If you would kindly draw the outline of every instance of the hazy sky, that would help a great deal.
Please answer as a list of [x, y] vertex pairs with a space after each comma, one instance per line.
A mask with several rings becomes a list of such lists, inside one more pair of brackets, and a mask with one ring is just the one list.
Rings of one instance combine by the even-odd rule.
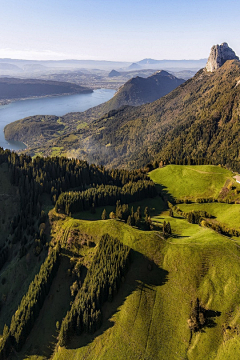
[[240, 54], [240, 36], [239, 26], [240, 0], [116, 0], [0, 0], [0, 57], [35, 59], [85, 59], [135, 61], [145, 58], [164, 59], [198, 59], [208, 57], [212, 45], [227, 42], [239, 56]]

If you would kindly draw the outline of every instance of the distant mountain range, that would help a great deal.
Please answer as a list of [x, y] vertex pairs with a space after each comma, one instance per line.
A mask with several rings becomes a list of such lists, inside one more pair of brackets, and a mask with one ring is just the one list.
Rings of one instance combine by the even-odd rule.
[[[109, 72], [108, 77], [111, 78], [115, 78], [113, 77], [120, 78], [124, 78], [127, 80], [126, 81], [134, 77], [138, 76], [144, 78], [154, 75], [154, 70], [152, 69], [144, 69], [140, 68], [142, 69], [127, 71], [117, 71], [113, 69], [113, 70]], [[181, 79], [187, 80], [195, 75], [197, 71], [185, 69], [185, 70], [174, 71], [170, 71], [168, 72], [178, 78], [183, 78]], [[157, 70], [160, 71], [162, 70]]]
[[172, 66], [181, 65], [185, 67], [186, 65], [189, 66], [194, 67], [198, 66], [203, 67], [206, 65], [207, 59], [191, 60], [156, 60], [148, 58], [146, 59], [144, 59], [136, 63], [143, 66], [144, 65], [148, 65], [146, 66], [152, 65], [156, 65], [167, 64]]
[[[12, 69], [14, 73], [19, 72], [19, 73], [32, 71], [33, 72], [43, 72], [49, 71], [55, 69], [62, 70], [85, 69], [96, 69], [109, 70], [114, 69], [127, 71], [145, 68], [157, 70], [163, 69], [166, 70], [174, 70], [193, 69], [198, 70], [203, 67], [205, 67], [207, 59], [193, 60], [164, 60], [144, 59], [133, 63], [129, 62], [113, 61], [87, 60], [31, 60], [11, 59], [5, 58], [0, 60], [0, 75], [11, 75], [10, 70]], [[7, 69], [7, 64], [8, 66], [12, 65], [13, 67]], [[5, 64], [3, 68], [2, 64]]]

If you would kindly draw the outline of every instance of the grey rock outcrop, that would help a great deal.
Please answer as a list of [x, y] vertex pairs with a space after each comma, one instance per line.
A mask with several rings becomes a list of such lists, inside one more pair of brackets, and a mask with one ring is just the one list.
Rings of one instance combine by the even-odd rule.
[[226, 42], [225, 42], [220, 45], [214, 45], [211, 49], [211, 50], [206, 66], [206, 70], [210, 72], [212, 72], [216, 70], [222, 66], [227, 60], [231, 60], [235, 59], [239, 60], [239, 58], [235, 53], [228, 45]]

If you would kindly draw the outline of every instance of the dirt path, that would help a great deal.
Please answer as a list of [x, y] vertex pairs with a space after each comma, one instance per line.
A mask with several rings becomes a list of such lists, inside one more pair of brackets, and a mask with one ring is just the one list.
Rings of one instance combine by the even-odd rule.
[[188, 169], [199, 173], [208, 174], [218, 174], [222, 175], [222, 173], [221, 172], [217, 173], [219, 172], [208, 172], [195, 169], [189, 168], [191, 167], [185, 167]]

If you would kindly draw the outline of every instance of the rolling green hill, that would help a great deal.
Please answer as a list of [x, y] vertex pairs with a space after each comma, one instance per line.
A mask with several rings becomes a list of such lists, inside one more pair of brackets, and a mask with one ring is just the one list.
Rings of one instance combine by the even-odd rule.
[[[235, 305], [238, 295], [238, 280], [239, 264], [237, 247], [229, 240], [227, 240], [207, 229], [200, 228], [196, 225], [190, 225], [185, 220], [175, 219], [173, 227], [178, 237], [165, 242], [155, 234], [145, 233], [132, 229], [118, 222], [114, 221], [88, 223], [80, 221], [69, 226], [78, 227], [93, 234], [108, 232], [119, 238], [124, 243], [134, 248], [140, 258], [133, 263], [121, 291], [121, 296], [110, 305], [110, 309], [105, 308], [111, 323], [93, 337], [78, 338], [74, 339], [67, 349], [60, 348], [53, 359], [113, 359], [140, 359], [144, 358], [153, 359], [185, 358], [190, 359], [225, 359], [224, 347], [228, 347], [229, 359], [239, 356], [234, 347], [238, 344], [235, 327], [239, 327], [238, 312]], [[187, 323], [191, 309], [191, 304], [198, 296], [203, 306], [214, 311], [218, 311], [221, 315], [212, 317], [209, 324], [202, 333], [193, 334], [192, 338]], [[148, 262], [154, 260], [160, 269], [148, 270]], [[228, 264], [234, 255], [233, 268], [229, 269]], [[160, 221], [168, 218], [162, 213]], [[140, 254], [147, 256], [146, 260], [141, 259]], [[81, 348], [77, 348], [80, 340]], [[231, 309], [232, 313], [227, 313]]]
[[[239, 259], [239, 250], [233, 242], [208, 229], [187, 223], [185, 219], [169, 218], [164, 212], [154, 218], [158, 221], [171, 220], [174, 236], [165, 241], [155, 233], [139, 231], [115, 220], [99, 221], [92, 222], [72, 219], [68, 218], [60, 220], [54, 229], [56, 238], [70, 232], [79, 230], [94, 237], [96, 241], [106, 232], [116, 237], [135, 250], [133, 261], [119, 294], [111, 303], [105, 305], [103, 309], [104, 322], [102, 327], [92, 335], [84, 335], [73, 337], [67, 348], [58, 348], [52, 359], [143, 359], [178, 359], [182, 358], [191, 359], [237, 359], [240, 354], [238, 348], [239, 341], [237, 333], [240, 325], [238, 311], [239, 288], [238, 281], [240, 268]], [[44, 352], [43, 341], [49, 345], [54, 339], [48, 331], [49, 338], [39, 337], [39, 327], [35, 327], [20, 354], [21, 358], [37, 359], [45, 359], [50, 350]], [[188, 322], [193, 305], [198, 297], [202, 307], [209, 310], [208, 322], [201, 332], [191, 333], [188, 327]], [[43, 309], [38, 322], [38, 326], [49, 326], [51, 318], [51, 310]], [[46, 302], [51, 304], [51, 308], [55, 308], [58, 303], [58, 288], [54, 286]], [[48, 320], [43, 318], [47, 310]], [[56, 285], [59, 281], [57, 276]]]
[[199, 204], [193, 203], [195, 204], [183, 204], [179, 205], [180, 209], [186, 212], [189, 212], [193, 210], [200, 211], [205, 211], [215, 217], [217, 221], [225, 225], [233, 228], [240, 229], [239, 217], [240, 211], [240, 204], [236, 204], [216, 203], [211, 203]]
[[[2, 186], [17, 199], [19, 192], [21, 208], [23, 212], [23, 199], [28, 201], [24, 207], [26, 215], [31, 211], [31, 202], [36, 200], [38, 211], [28, 226], [24, 227], [24, 217], [15, 218], [14, 233], [8, 236], [9, 257], [0, 271], [0, 294], [2, 299], [0, 317], [2, 337], [0, 341], [0, 357], [5, 360], [1, 347], [4, 341], [15, 348], [6, 359], [80, 359], [141, 359], [236, 360], [240, 357], [239, 336], [240, 326], [239, 309], [240, 237], [224, 236], [208, 227], [201, 220], [200, 225], [191, 223], [174, 211], [171, 217], [164, 196], [177, 201], [186, 199], [193, 201], [197, 198], [228, 200], [232, 195], [238, 202], [238, 186], [230, 171], [217, 165], [191, 166], [170, 165], [153, 171], [148, 175], [155, 181], [160, 196], [140, 200], [129, 205], [135, 210], [139, 205], [143, 209], [148, 206], [151, 227], [149, 231], [129, 225], [122, 220], [113, 217], [101, 220], [102, 205], [99, 197], [96, 203], [97, 212], [86, 210], [68, 217], [51, 203], [61, 193], [60, 186], [69, 194], [83, 183], [87, 183], [86, 197], [95, 186], [91, 183], [117, 183], [121, 186], [130, 181], [136, 182], [147, 175], [139, 171], [131, 172], [115, 170], [111, 171], [75, 160], [54, 158], [44, 159], [36, 158], [33, 162], [30, 158], [1, 151]], [[208, 210], [216, 218], [210, 219], [238, 229], [238, 204], [212, 203], [200, 204], [178, 204], [186, 212], [212, 206]], [[94, 309], [101, 307], [101, 322], [95, 329], [92, 322], [79, 329], [79, 321], [86, 325], [86, 314], [74, 324], [74, 319], [66, 338], [59, 338], [75, 303], [86, 296], [87, 305], [82, 309], [88, 311], [87, 321], [94, 318]], [[107, 282], [112, 279], [113, 273], [108, 274], [109, 268], [115, 267], [123, 248], [130, 254], [128, 269], [123, 272], [118, 268], [116, 282], [100, 307], [99, 298], [101, 283], [98, 278], [108, 273]], [[94, 270], [102, 261], [106, 261], [106, 268], [94, 275]], [[171, 231], [166, 235], [164, 228], [170, 222]], [[114, 245], [117, 251], [111, 252], [108, 242]], [[228, 193], [224, 189], [225, 198], [220, 196], [227, 183]], [[107, 206], [107, 215], [116, 208]], [[99, 256], [103, 250], [108, 254], [105, 258]], [[6, 185], [11, 179], [19, 184]], [[103, 235], [105, 243], [106, 249], [102, 249]], [[10, 325], [10, 337], [5, 324]], [[89, 205], [85, 197], [85, 208]], [[22, 246], [26, 248], [26, 253], [21, 250]], [[28, 236], [28, 228], [32, 229]]]
[[187, 199], [193, 201], [198, 198], [207, 198], [211, 197], [217, 199], [223, 187], [228, 180], [232, 180], [232, 182], [236, 183], [233, 177], [233, 173], [227, 169], [216, 166], [208, 165], [197, 166], [169, 165], [159, 169], [153, 170], [150, 174], [150, 178], [156, 183], [161, 185], [165, 189], [166, 193], [170, 194], [173, 198], [183, 200]]

